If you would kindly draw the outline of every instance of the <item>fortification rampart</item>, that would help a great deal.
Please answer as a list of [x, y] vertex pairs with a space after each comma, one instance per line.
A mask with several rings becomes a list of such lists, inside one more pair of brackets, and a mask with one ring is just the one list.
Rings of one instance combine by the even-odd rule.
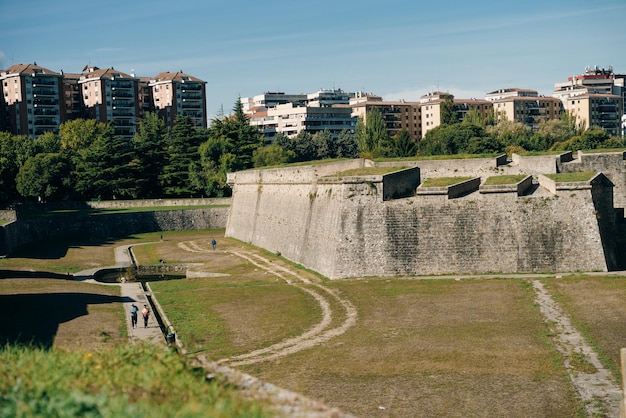
[[[329, 177], [309, 182], [265, 183], [263, 169], [245, 173], [246, 182], [240, 182], [240, 173], [231, 176], [234, 196], [225, 234], [281, 254], [333, 279], [348, 277], [494, 272], [603, 271], [617, 268], [621, 261], [615, 245], [615, 211], [613, 207], [613, 184], [603, 175], [598, 175], [590, 182], [555, 187], [553, 192], [532, 182], [532, 175], [544, 166], [546, 175], [558, 171], [555, 157], [542, 157], [535, 163], [524, 163], [525, 157], [516, 164], [503, 165], [494, 159], [440, 161], [414, 164], [420, 170], [412, 170], [410, 175], [399, 176], [404, 184], [420, 184], [420, 178], [462, 176], [478, 171], [482, 180], [492, 175], [519, 173], [519, 166], [532, 167], [530, 175], [513, 187], [502, 187], [496, 192], [478, 192], [480, 181], [473, 180], [469, 189], [456, 199], [448, 193], [385, 199], [386, 176]], [[280, 176], [293, 180], [292, 168], [284, 168]], [[394, 165], [413, 165], [401, 162]], [[273, 172], [273, 180], [280, 173]]]

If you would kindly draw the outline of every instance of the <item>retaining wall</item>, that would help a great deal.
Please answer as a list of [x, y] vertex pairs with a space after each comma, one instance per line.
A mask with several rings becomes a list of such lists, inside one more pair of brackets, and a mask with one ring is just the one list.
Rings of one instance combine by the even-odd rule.
[[42, 217], [18, 221], [7, 224], [0, 228], [0, 255], [10, 254], [20, 247], [30, 243], [45, 240], [75, 238], [89, 242], [116, 237], [123, 237], [133, 234], [149, 232], [225, 228], [229, 210], [227, 206], [210, 208], [177, 210], [166, 210], [117, 214], [101, 214], [66, 216]]

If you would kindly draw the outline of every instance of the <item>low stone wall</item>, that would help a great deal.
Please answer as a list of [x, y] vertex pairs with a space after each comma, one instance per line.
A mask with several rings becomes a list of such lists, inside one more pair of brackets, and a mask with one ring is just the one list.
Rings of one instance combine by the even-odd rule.
[[484, 194], [489, 193], [516, 193], [517, 196], [522, 196], [532, 185], [532, 176], [527, 176], [520, 181], [516, 183], [506, 184], [488, 184], [490, 185], [481, 184], [479, 188], [479, 192]]
[[67, 216], [42, 217], [13, 222], [0, 229], [0, 255], [10, 254], [20, 247], [37, 241], [73, 238], [93, 242], [100, 240], [119, 237], [123, 237], [133, 234], [150, 232], [210, 229], [224, 228], [227, 222], [229, 210], [228, 206], [198, 209], [148, 211], [120, 214], [99, 214]]

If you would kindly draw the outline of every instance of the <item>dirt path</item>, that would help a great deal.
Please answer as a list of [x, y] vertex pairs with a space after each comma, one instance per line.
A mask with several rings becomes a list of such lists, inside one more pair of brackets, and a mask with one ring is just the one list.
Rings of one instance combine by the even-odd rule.
[[[268, 347], [218, 361], [218, 363], [225, 363], [231, 366], [245, 365], [274, 359], [313, 347], [340, 335], [356, 323], [357, 311], [350, 301], [344, 299], [334, 291], [319, 284], [311, 282], [294, 271], [284, 267], [274, 265], [267, 259], [256, 254], [250, 254], [238, 252], [231, 253], [245, 259], [260, 268], [280, 278], [290, 285], [297, 287], [303, 291], [309, 293], [319, 304], [323, 314], [320, 322], [304, 333], [296, 337], [290, 338]], [[343, 308], [343, 312], [339, 313], [332, 311], [326, 295], [333, 297]], [[328, 328], [332, 321], [333, 314], [344, 315], [342, 323], [338, 327]], [[322, 292], [310, 289], [311, 284]]]
[[[275, 276], [309, 294], [319, 305], [322, 312], [322, 320], [299, 336], [289, 338], [268, 347], [228, 358], [220, 359], [217, 363], [232, 366], [238, 366], [252, 364], [259, 362], [271, 360], [311, 348], [342, 334], [356, 323], [357, 317], [357, 310], [350, 301], [341, 297], [337, 292], [318, 283], [312, 282], [294, 270], [280, 266], [257, 254], [241, 251], [226, 251], [245, 260]], [[209, 252], [214, 250], [196, 241], [178, 243], [179, 248], [192, 252]], [[329, 298], [333, 299], [340, 304], [343, 309], [339, 312], [333, 311]], [[333, 316], [341, 315], [342, 320], [339, 326], [331, 327]]]
[[[580, 333], [572, 324], [569, 318], [561, 308], [552, 298], [540, 281], [534, 280], [533, 285], [536, 295], [536, 301], [539, 305], [545, 320], [552, 332], [552, 341], [563, 357], [565, 367], [576, 390], [584, 403], [589, 416], [600, 416], [615, 417], [619, 416], [619, 405], [622, 395], [619, 387], [608, 370], [606, 370], [599, 360], [597, 353], [589, 346]], [[595, 369], [595, 372], [587, 373], [580, 370], [575, 366], [582, 361], [594, 366], [585, 370], [588, 371]]]

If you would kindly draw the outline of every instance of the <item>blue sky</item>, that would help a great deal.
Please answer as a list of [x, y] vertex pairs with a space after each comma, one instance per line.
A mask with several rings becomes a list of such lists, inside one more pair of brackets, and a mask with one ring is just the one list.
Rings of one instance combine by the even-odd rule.
[[626, 73], [626, 0], [517, 1], [495, 0], [482, 1], [356, 0], [317, 0], [313, 2], [273, 0], [249, 2], [228, 0], [124, 1], [32, 0], [28, 1], [0, 0], [0, 70], [13, 64], [34, 62], [51, 70], [79, 73], [86, 64], [115, 69], [143, 76], [153, 76], [162, 71], [182, 71], [207, 81], [207, 109], [211, 117], [222, 108], [228, 114], [239, 96], [253, 96], [268, 91], [303, 93], [332, 88], [378, 94], [387, 100], [417, 101], [421, 95], [436, 90], [448, 91], [459, 98], [483, 98], [486, 93], [500, 88], [515, 87], [532, 89], [551, 96], [555, 82], [566, 81], [568, 76], [583, 73], [586, 66], [613, 67], [616, 73]]

